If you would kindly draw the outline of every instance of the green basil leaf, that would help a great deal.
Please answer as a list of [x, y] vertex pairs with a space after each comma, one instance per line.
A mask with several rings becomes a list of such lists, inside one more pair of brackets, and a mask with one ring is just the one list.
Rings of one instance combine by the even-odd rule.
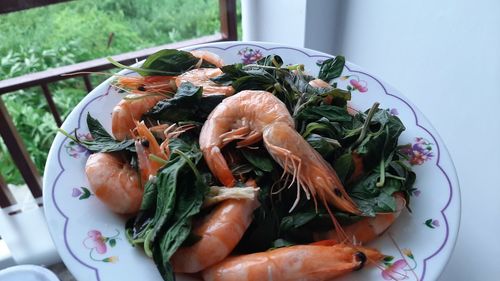
[[250, 75], [248, 74], [242, 70], [243, 64], [235, 64], [231, 65], [227, 65], [220, 68], [223, 73], [223, 74], [211, 79], [214, 82], [223, 85], [227, 86], [232, 85], [233, 81], [237, 80], [239, 78]]
[[330, 105], [320, 105], [318, 106], [306, 107], [297, 114], [297, 119], [301, 120], [310, 121], [315, 121], [324, 117], [332, 122], [348, 122], [352, 120], [352, 116], [348, 114], [347, 109], [343, 107], [334, 106]]
[[323, 80], [327, 82], [330, 82], [331, 80], [341, 76], [345, 63], [345, 58], [342, 56], [336, 56], [335, 58], [331, 58], [326, 60], [321, 64], [320, 71], [319, 70], [318, 78]]
[[[141, 67], [143, 71], [136, 71], [143, 76], [159, 75], [159, 74], [163, 75], [176, 76], [181, 74], [196, 67], [200, 60], [200, 59], [194, 56], [189, 52], [179, 50], [171, 49], [165, 49], [157, 52], [149, 56], [145, 61]], [[211, 64], [204, 61], [201, 67], [215, 67]]]
[[308, 211], [302, 212], [298, 212], [291, 215], [285, 217], [281, 220], [280, 227], [280, 231], [284, 233], [285, 233], [293, 229], [296, 229], [306, 224], [316, 218], [318, 214], [317, 214], [315, 210], [310, 210]]
[[322, 155], [324, 159], [329, 159], [334, 156], [334, 152], [341, 147], [340, 145], [336, 140], [321, 136], [322, 135], [314, 134], [310, 134], [306, 139], [307, 142], [318, 152]]
[[129, 140], [117, 141], [108, 133], [97, 119], [94, 119], [88, 112], [87, 117], [87, 124], [88, 128], [93, 140], [77, 140], [78, 142], [92, 152], [114, 152], [126, 150], [135, 151], [134, 140]]
[[347, 152], [343, 154], [335, 161], [334, 168], [338, 176], [341, 180], [343, 182], [344, 182], [348, 175], [352, 172], [354, 168], [354, 164], [352, 154], [349, 152]]
[[267, 153], [263, 153], [263, 151], [247, 149], [241, 149], [242, 154], [245, 158], [248, 161], [255, 167], [261, 170], [266, 172], [270, 172], [272, 171], [274, 167], [272, 158]]
[[185, 82], [181, 84], [176, 93], [172, 98], [159, 101], [156, 105], [145, 114], [145, 116], [158, 120], [174, 122], [185, 121], [191, 120], [199, 108], [202, 97], [202, 87], [196, 86], [189, 82]]
[[256, 64], [264, 66], [269, 66], [278, 68], [282, 66], [283, 65], [283, 61], [281, 57], [278, 55], [271, 54], [273, 55], [269, 55], [257, 61]]

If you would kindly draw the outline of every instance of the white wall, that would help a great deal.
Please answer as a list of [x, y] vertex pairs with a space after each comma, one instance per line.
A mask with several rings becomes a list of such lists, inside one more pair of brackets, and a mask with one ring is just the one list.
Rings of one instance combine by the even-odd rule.
[[[252, 21], [243, 26], [243, 38], [247, 40], [263, 40], [313, 48], [333, 54], [343, 54], [349, 60], [376, 74], [400, 90], [426, 115], [443, 138], [455, 163], [461, 186], [462, 204], [462, 219], [459, 239], [453, 256], [440, 280], [500, 280], [500, 256], [500, 184], [498, 178], [500, 171], [500, 1], [494, 0], [428, 0], [412, 1], [390, 0], [367, 1], [357, 0], [306, 0], [307, 13], [300, 12], [305, 1], [272, 1], [267, 1], [267, 7], [280, 12], [279, 20], [288, 17], [294, 27], [303, 21], [305, 27], [302, 34], [299, 26], [293, 33], [273, 18], [253, 16], [261, 27], [257, 33], [244, 34], [253, 28]], [[264, 2], [259, 0], [242, 0], [248, 2]]]
[[346, 16], [339, 26], [341, 32], [331, 52], [344, 54], [349, 60], [364, 67], [392, 84], [411, 99], [431, 121], [445, 142], [455, 163], [461, 186], [462, 202], [462, 222], [458, 242], [453, 256], [440, 280], [499, 280], [500, 242], [497, 235], [500, 230], [500, 183], [496, 178], [500, 172], [500, 86], [500, 1], [462, 1], [450, 0], [430, 1], [367, 1], [342, 1], [342, 9]]
[[245, 41], [271, 41], [299, 47], [304, 45], [304, 36], [299, 36], [305, 33], [306, 0], [242, 0], [242, 24], [243, 34], [242, 39]]

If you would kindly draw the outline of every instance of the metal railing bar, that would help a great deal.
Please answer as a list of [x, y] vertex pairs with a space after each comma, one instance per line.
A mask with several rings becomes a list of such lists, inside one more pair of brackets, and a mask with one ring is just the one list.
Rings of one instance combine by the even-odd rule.
[[[0, 81], [0, 95], [6, 93], [39, 85], [45, 83], [49, 83], [69, 78], [61, 75], [77, 72], [95, 72], [115, 68], [106, 58], [97, 59], [88, 61], [46, 70]], [[160, 50], [168, 48], [176, 49], [193, 45], [211, 42], [223, 41], [224, 37], [219, 33], [217, 34], [179, 42], [153, 47], [137, 51], [130, 52], [112, 56], [113, 59], [123, 64], [131, 64], [143, 59], [152, 54]]]
[[237, 40], [237, 29], [236, 0], [219, 0], [220, 11], [221, 31], [224, 40], [233, 41]]
[[16, 204], [16, 201], [13, 195], [9, 189], [6, 182], [5, 181], [1, 175], [0, 176], [0, 208], [5, 208]]
[[82, 76], [84, 81], [85, 87], [86, 88], [87, 92], [91, 92], [93, 88], [91, 83], [89, 75], [84, 75]]
[[47, 85], [48, 84], [41, 84], [41, 87], [43, 91], [44, 96], [48, 104], [50, 110], [58, 127], [60, 127], [62, 124], [62, 120], [60, 116], [55, 103], [52, 97], [50, 90]]
[[29, 188], [34, 198], [37, 198], [42, 196], [41, 180], [38, 172], [33, 162], [29, 156], [19, 135], [4, 104], [2, 99], [0, 99], [0, 135], [3, 139], [7, 148], [11, 155], [14, 162]]
[[14, 12], [38, 7], [45, 6], [52, 4], [55, 4], [63, 2], [67, 2], [70, 0], [21, 0], [23, 1], [17, 0], [3, 0], [1, 1], [0, 10], [0, 14]]

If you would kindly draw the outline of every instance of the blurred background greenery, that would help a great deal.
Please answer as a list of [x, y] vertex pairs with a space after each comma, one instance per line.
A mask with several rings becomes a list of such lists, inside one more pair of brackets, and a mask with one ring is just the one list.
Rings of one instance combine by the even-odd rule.
[[[0, 15], [0, 80], [60, 66], [67, 65], [88, 60], [216, 33], [220, 30], [219, 11], [219, 1], [215, 0], [80, 0], [17, 12]], [[38, 170], [42, 174], [48, 152], [57, 128], [40, 89], [31, 88], [1, 96]], [[55, 102], [64, 118], [86, 94], [82, 79], [70, 79], [49, 85], [53, 95]], [[4, 143], [0, 140], [0, 173], [9, 184], [22, 184], [23, 180], [15, 167]], [[238, 33], [241, 37], [241, 10], [238, 0]], [[97, 85], [107, 77], [92, 76], [93, 86]]]

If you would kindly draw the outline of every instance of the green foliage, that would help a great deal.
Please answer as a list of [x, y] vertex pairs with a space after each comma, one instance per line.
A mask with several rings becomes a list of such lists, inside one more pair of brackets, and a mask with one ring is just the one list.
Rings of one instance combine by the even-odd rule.
[[142, 203], [139, 215], [128, 223], [126, 227], [129, 238], [133, 244], [143, 244], [146, 254], [152, 255], [155, 262], [164, 280], [175, 280], [169, 260], [174, 253], [188, 237], [191, 230], [192, 217], [200, 212], [204, 197], [209, 187], [199, 172], [196, 166], [202, 158], [202, 154], [197, 145], [197, 138], [193, 138], [189, 142], [185, 142], [180, 139], [173, 139], [169, 146], [173, 152], [165, 166], [158, 173], [157, 180], [153, 182], [149, 181], [146, 187], [145, 198]]
[[202, 88], [189, 82], [183, 82], [178, 88], [176, 93], [172, 98], [159, 101], [157, 104], [144, 114], [144, 116], [158, 120], [172, 122], [192, 121], [199, 122], [204, 122], [208, 116], [212, 111], [226, 96], [222, 95], [216, 95], [202, 96]]
[[135, 152], [134, 141], [133, 139], [127, 139], [120, 141], [115, 140], [105, 129], [102, 125], [98, 120], [91, 117], [90, 112], [87, 115], [87, 124], [90, 133], [92, 137], [92, 140], [82, 140], [78, 139], [77, 135], [73, 136], [62, 130], [59, 130], [67, 136], [86, 148], [93, 153], [98, 152], [113, 152], [127, 150]]
[[[182, 40], [213, 34], [219, 30], [219, 8], [217, 0], [147, 0], [143, 1], [81, 0], [6, 14], [0, 16], [0, 80], [18, 76], [25, 74], [74, 63]], [[48, 151], [56, 132], [56, 125], [39, 88], [30, 88], [25, 90], [1, 96], [8, 110], [18, 131], [39, 171], [42, 175]], [[67, 116], [78, 102], [86, 95], [85, 88], [81, 79], [70, 79], [50, 85], [54, 100], [63, 118]], [[23, 180], [15, 167], [4, 143], [0, 139], [0, 173], [8, 183], [21, 184]], [[93, 75], [92, 80], [93, 85], [97, 85], [107, 77]], [[238, 2], [238, 14], [241, 14]]]

